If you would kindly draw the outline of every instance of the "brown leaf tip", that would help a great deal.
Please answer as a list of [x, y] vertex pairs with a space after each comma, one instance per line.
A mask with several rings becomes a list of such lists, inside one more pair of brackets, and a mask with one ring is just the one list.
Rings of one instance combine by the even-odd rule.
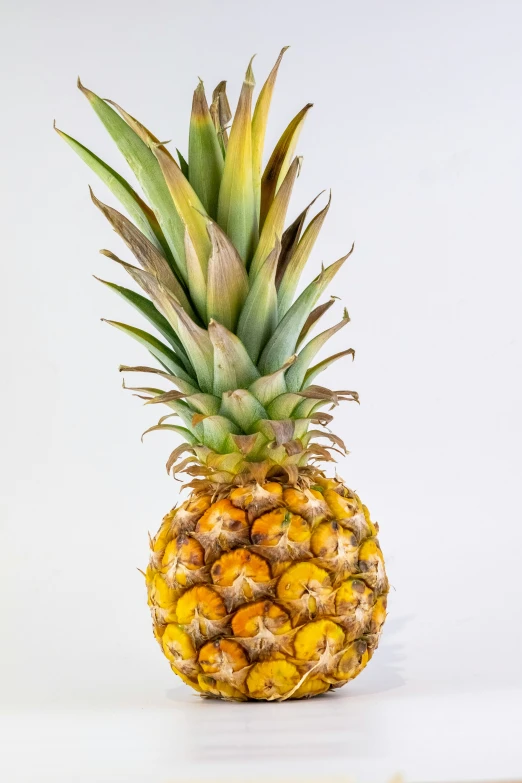
[[194, 92], [193, 98], [192, 109], [193, 117], [196, 117], [197, 119], [206, 118], [209, 112], [207, 99], [206, 97], [203, 80], [199, 79], [199, 82]]
[[85, 95], [89, 96], [91, 92], [90, 90], [83, 85], [79, 76], [77, 78], [77, 86]]
[[250, 86], [255, 87], [255, 80], [252, 65], [252, 63], [256, 55], [254, 54], [251, 59], [248, 65], [244, 80], [244, 83]]

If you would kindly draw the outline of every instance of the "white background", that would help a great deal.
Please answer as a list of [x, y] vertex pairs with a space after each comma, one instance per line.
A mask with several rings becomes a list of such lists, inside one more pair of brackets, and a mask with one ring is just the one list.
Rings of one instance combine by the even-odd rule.
[[[407, 782], [522, 777], [521, 570], [521, 271], [521, 2], [502, 0], [261, 2], [3, 1], [0, 50], [2, 82], [2, 305], [1, 539], [0, 544], [1, 667], [5, 780], [159, 782], [231, 778], [243, 781], [348, 779], [383, 782], [401, 770]], [[315, 264], [336, 259], [355, 241], [357, 249], [332, 289], [349, 309], [353, 321], [333, 344], [333, 352], [353, 345], [357, 361], [337, 366], [324, 380], [360, 391], [362, 406], [347, 405], [337, 412], [336, 428], [352, 452], [338, 470], [361, 493], [379, 523], [393, 589], [384, 637], [377, 655], [359, 679], [334, 697], [287, 705], [226, 705], [200, 701], [178, 684], [152, 638], [141, 575], [147, 556], [147, 530], [155, 530], [179, 491], [163, 468], [173, 443], [163, 432], [138, 439], [155, 416], [119, 386], [118, 363], [143, 364], [144, 350], [99, 321], [99, 316], [139, 322], [123, 303], [91, 278], [92, 274], [124, 282], [98, 248], [123, 249], [88, 198], [87, 184], [114, 203], [92, 173], [52, 131], [52, 120], [126, 174], [118, 153], [75, 84], [78, 73], [86, 86], [119, 102], [158, 134], [186, 151], [191, 94], [201, 76], [209, 89], [227, 77], [233, 106], [251, 53], [259, 85], [284, 44], [292, 44], [281, 68], [267, 140], [273, 144], [289, 119], [310, 99], [314, 104], [297, 150], [305, 156], [292, 214], [324, 188], [333, 187], [333, 204], [315, 253]]]

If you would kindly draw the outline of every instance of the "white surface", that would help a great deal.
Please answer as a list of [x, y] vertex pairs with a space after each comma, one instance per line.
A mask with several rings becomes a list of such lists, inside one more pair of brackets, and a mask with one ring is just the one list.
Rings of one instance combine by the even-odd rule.
[[101, 783], [181, 783], [206, 780], [245, 783], [285, 782], [314, 783], [350, 783], [389, 782], [397, 772], [412, 781], [443, 781], [513, 780], [520, 772], [520, 737], [522, 733], [521, 691], [418, 696], [346, 694], [299, 703], [269, 704], [226, 704], [203, 701], [189, 695], [184, 688], [169, 692], [163, 704], [155, 707], [109, 708], [105, 710], [75, 709], [10, 714], [1, 728], [6, 745], [3, 758], [7, 781]]
[[[283, 780], [352, 773], [359, 781], [384, 781], [402, 769], [408, 782], [521, 777], [520, 722], [522, 645], [520, 611], [521, 274], [521, 4], [517, 2], [274, 2], [166, 2], [31, 2], [3, 4], [0, 48], [2, 88], [2, 230], [3, 296], [0, 310], [2, 385], [2, 522], [0, 548], [1, 667], [5, 781], [159, 781], [203, 779], [210, 764], [218, 760], [212, 778], [260, 779], [265, 749], [267, 769], [286, 756]], [[97, 248], [122, 248], [88, 198], [87, 183], [110, 199], [91, 173], [52, 132], [52, 119], [125, 173], [116, 150], [74, 84], [78, 72], [87, 86], [112, 98], [185, 150], [191, 94], [199, 74], [209, 86], [228, 76], [233, 104], [250, 54], [257, 50], [256, 73], [261, 83], [282, 45], [292, 44], [281, 69], [269, 132], [270, 143], [307, 100], [316, 102], [298, 147], [305, 161], [293, 204], [294, 215], [323, 187], [333, 186], [334, 201], [315, 254], [316, 262], [335, 260], [356, 240], [356, 253], [334, 286], [353, 316], [351, 326], [334, 340], [333, 352], [350, 344], [357, 349], [356, 361], [324, 379], [360, 392], [363, 404], [339, 410], [335, 427], [353, 453], [338, 469], [363, 496], [378, 520], [393, 589], [382, 649], [350, 690], [302, 706], [206, 704], [178, 689], [150, 634], [142, 580], [135, 569], [146, 561], [146, 529], [154, 530], [178, 493], [162, 467], [172, 442], [162, 433], [139, 444], [139, 434], [153, 421], [150, 412], [120, 390], [117, 364], [143, 363], [144, 351], [97, 321], [100, 315], [138, 323], [133, 313], [90, 278], [91, 273], [123, 282]]]

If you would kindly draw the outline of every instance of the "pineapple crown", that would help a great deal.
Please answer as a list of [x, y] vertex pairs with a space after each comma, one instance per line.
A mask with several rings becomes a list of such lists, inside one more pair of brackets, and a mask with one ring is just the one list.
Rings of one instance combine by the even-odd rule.
[[[289, 123], [276, 145], [263, 171], [262, 162], [267, 118], [278, 70], [286, 47], [281, 52], [251, 111], [255, 82], [250, 61], [233, 120], [227, 98], [225, 81], [217, 85], [209, 107], [202, 81], [195, 90], [189, 128], [188, 161], [177, 149], [177, 160], [157, 137], [113, 101], [102, 99], [78, 81], [78, 85], [118, 147], [136, 177], [148, 204], [121, 175], [72, 137], [54, 127], [120, 201], [129, 218], [97, 199], [91, 189], [91, 198], [133, 254], [140, 266], [129, 264], [106, 249], [100, 252], [122, 266], [147, 296], [111, 282], [100, 280], [139, 310], [162, 338], [125, 323], [106, 321], [146, 347], [159, 366], [120, 367], [121, 371], [151, 373], [168, 381], [175, 388], [131, 387], [149, 404], [163, 404], [172, 410], [150, 430], [169, 430], [185, 439], [168, 458], [167, 470], [193, 475], [192, 487], [204, 482], [231, 483], [282, 475], [293, 484], [305, 466], [333, 458], [331, 450], [345, 452], [344, 443], [326, 428], [333, 417], [320, 409], [343, 400], [359, 400], [355, 391], [333, 391], [313, 383], [317, 375], [339, 358], [355, 353], [350, 348], [313, 364], [316, 356], [330, 337], [350, 321], [346, 309], [340, 322], [310, 339], [311, 330], [334, 303], [334, 297], [318, 306], [320, 297], [351, 252], [320, 271], [317, 277], [297, 295], [299, 280], [330, 206], [330, 202], [305, 225], [314, 199], [286, 229], [286, 216], [293, 187], [301, 167], [301, 158], [294, 156], [298, 138], [311, 104], [307, 104]], [[182, 424], [167, 421], [176, 416]]]

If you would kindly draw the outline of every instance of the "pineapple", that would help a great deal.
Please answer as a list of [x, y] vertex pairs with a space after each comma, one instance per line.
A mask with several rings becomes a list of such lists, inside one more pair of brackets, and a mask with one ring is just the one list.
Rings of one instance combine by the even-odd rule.
[[375, 524], [362, 500], [337, 477], [327, 478], [320, 464], [333, 461], [332, 451], [345, 453], [343, 441], [328, 428], [333, 416], [324, 410], [359, 398], [353, 390], [334, 391], [314, 383], [318, 374], [339, 358], [355, 355], [351, 348], [313, 363], [328, 339], [350, 321], [346, 310], [340, 322], [311, 337], [312, 330], [335, 301], [317, 302], [351, 252], [323, 269], [299, 294], [299, 280], [328, 211], [330, 202], [305, 225], [313, 202], [285, 228], [290, 197], [302, 163], [294, 152], [310, 103], [291, 120], [262, 169], [262, 159], [267, 118], [283, 48], [253, 107], [254, 76], [249, 63], [233, 120], [223, 81], [215, 89], [209, 106], [201, 81], [195, 90], [189, 128], [188, 159], [173, 156], [165, 144], [119, 106], [77, 83], [132, 169], [146, 200], [119, 174], [71, 136], [56, 130], [112, 191], [129, 217], [90, 196], [132, 253], [138, 265], [125, 262], [106, 249], [100, 252], [123, 267], [145, 294], [104, 280], [154, 326], [155, 335], [125, 323], [107, 321], [148, 348], [158, 366], [120, 367], [122, 371], [154, 374], [152, 386], [133, 388], [151, 405], [165, 405], [170, 411], [148, 430], [166, 431], [183, 439], [167, 459], [167, 473], [188, 475], [189, 496], [165, 516], [156, 536], [150, 540], [150, 560], [145, 577], [155, 636], [174, 673], [202, 696], [234, 700], [281, 700], [311, 697], [340, 687], [358, 675], [375, 652], [386, 613], [387, 581]]

